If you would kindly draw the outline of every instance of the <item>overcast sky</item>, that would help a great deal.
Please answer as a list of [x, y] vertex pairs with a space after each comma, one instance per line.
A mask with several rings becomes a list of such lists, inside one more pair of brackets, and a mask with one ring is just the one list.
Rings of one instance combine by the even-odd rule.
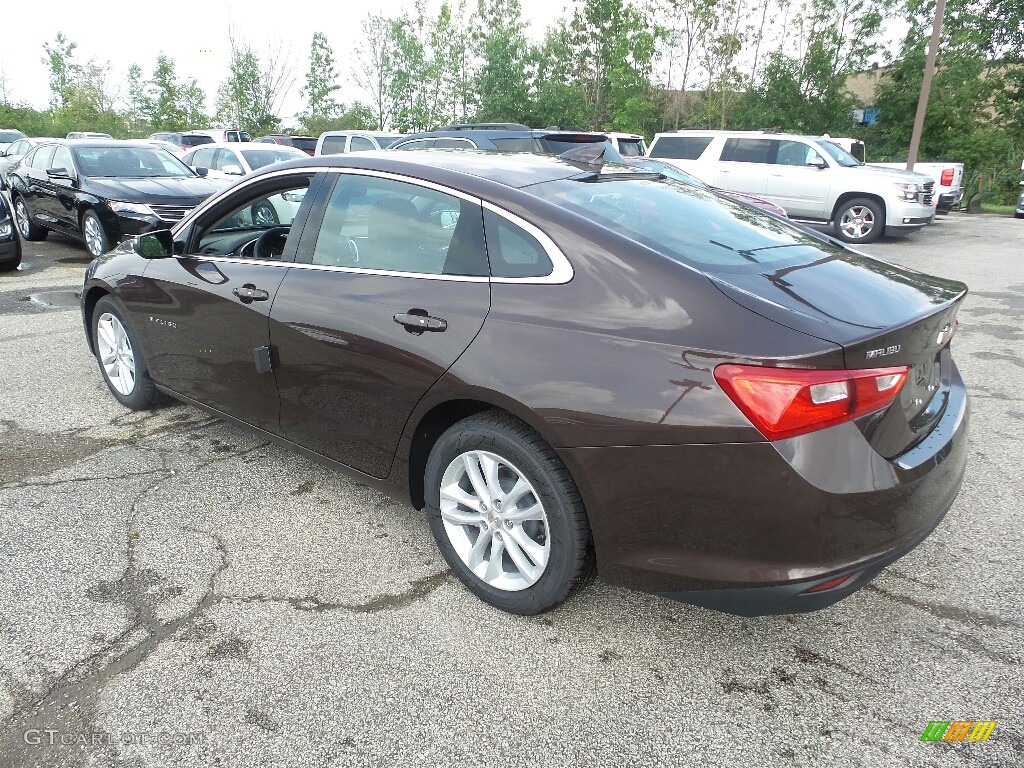
[[[369, 11], [394, 17], [413, 5], [412, 0], [372, 0], [367, 4], [351, 2], [299, 4], [291, 13], [288, 2], [262, 0], [190, 2], [177, 3], [146, 0], [87, 3], [77, 0], [43, 0], [38, 6], [18, 4], [25, 12], [17, 25], [4, 24], [0, 47], [0, 74], [5, 78], [8, 96], [13, 103], [25, 102], [42, 109], [49, 101], [48, 70], [42, 62], [43, 42], [52, 42], [59, 31], [76, 44], [79, 62], [93, 58], [111, 62], [113, 83], [125, 91], [123, 82], [130, 64], [138, 62], [146, 78], [152, 73], [158, 53], [162, 51], [174, 60], [179, 81], [195, 77], [206, 92], [211, 111], [217, 88], [227, 75], [229, 55], [227, 37], [230, 28], [260, 54], [279, 43], [289, 52], [295, 78], [291, 94], [282, 111], [287, 125], [304, 104], [299, 92], [307, 67], [312, 32], [323, 31], [333, 49], [341, 80], [347, 79], [354, 61], [354, 49], [361, 37], [361, 23]], [[560, 16], [570, 0], [520, 0], [530, 36], [538, 40], [547, 26]], [[342, 98], [347, 101], [361, 97], [357, 89], [343, 82]], [[441, 0], [426, 0], [431, 13], [435, 14]], [[467, 7], [475, 7], [475, 0], [468, 0]]]

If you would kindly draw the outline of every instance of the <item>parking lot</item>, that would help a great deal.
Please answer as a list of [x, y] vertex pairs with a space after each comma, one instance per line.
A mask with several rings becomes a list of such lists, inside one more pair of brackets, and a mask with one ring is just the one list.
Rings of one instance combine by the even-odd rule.
[[[1024, 222], [1002, 217], [953, 214], [907, 239], [887, 239], [862, 249], [883, 258], [970, 284], [953, 351], [973, 396], [970, 459], [960, 498], [935, 533], [866, 588], [822, 613], [743, 619], [612, 587], [600, 582], [550, 614], [522, 619], [489, 608], [448, 573], [421, 514], [313, 462], [183, 404], [144, 414], [126, 411], [110, 396], [87, 349], [74, 296], [89, 258], [82, 244], [59, 237], [25, 245], [24, 268], [0, 276], [0, 339], [3, 345], [0, 446], [0, 766], [509, 766], [731, 765], [744, 766], [1011, 766], [1024, 764], [1024, 558], [1024, 441]], [[999, 723], [986, 743], [925, 743], [919, 736], [935, 720], [994, 720]]]

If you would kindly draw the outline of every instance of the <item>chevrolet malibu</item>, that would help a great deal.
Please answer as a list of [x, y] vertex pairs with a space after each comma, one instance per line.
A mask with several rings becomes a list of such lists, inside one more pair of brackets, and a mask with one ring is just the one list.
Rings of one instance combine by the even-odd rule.
[[[879, 261], [811, 236], [778, 218], [692, 186], [571, 152], [561, 157], [431, 151], [373, 152], [304, 159], [255, 172], [187, 215], [172, 229], [138, 236], [90, 263], [81, 303], [88, 342], [113, 397], [130, 409], [149, 409], [169, 395], [301, 451], [423, 511], [441, 552], [458, 578], [480, 598], [514, 614], [535, 614], [561, 603], [599, 573], [605, 581], [745, 616], [815, 610], [851, 594], [929, 535], [955, 500], [965, 468], [969, 400], [950, 348], [966, 286]], [[245, 213], [282, 195], [301, 201], [292, 217], [266, 226]]]

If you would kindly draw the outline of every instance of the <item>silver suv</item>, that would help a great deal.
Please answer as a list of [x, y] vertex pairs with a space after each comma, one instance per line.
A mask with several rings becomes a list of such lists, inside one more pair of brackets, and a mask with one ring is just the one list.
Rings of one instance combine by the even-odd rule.
[[884, 233], [895, 234], [915, 231], [932, 222], [934, 215], [932, 204], [934, 180], [923, 174], [865, 165], [844, 150], [822, 137], [757, 132], [681, 130], [676, 132], [656, 134], [648, 155], [677, 166], [713, 186], [766, 199], [781, 206], [791, 218], [811, 223], [832, 224], [836, 236], [850, 243], [867, 243], [875, 240]]

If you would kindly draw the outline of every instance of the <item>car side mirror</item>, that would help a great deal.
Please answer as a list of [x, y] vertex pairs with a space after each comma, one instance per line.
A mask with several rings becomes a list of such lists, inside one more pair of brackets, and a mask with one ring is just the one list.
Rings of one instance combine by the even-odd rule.
[[244, 172], [240, 166], [236, 164], [226, 164], [221, 170], [225, 173], [231, 175], [244, 175]]
[[139, 235], [132, 238], [132, 250], [143, 258], [150, 259], [168, 258], [174, 253], [174, 242], [170, 230], [159, 230], [154, 232]]
[[199, 177], [205, 177], [208, 175], [209, 169], [206, 167], [196, 167], [194, 170]]
[[47, 176], [51, 179], [74, 180], [67, 168], [61, 167], [56, 167], [54, 168], [50, 168], [46, 170]]

